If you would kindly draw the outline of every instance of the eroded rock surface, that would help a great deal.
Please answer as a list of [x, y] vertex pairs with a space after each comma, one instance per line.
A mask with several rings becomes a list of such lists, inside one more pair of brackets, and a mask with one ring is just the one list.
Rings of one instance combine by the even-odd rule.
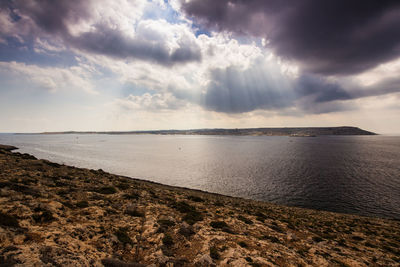
[[100, 170], [91, 170], [71, 167], [37, 159], [30, 155], [10, 152], [11, 148], [0, 148], [0, 264], [14, 266], [400, 266], [400, 221], [355, 216], [280, 206], [266, 203], [229, 197], [192, 190], [167, 186], [110, 174]]

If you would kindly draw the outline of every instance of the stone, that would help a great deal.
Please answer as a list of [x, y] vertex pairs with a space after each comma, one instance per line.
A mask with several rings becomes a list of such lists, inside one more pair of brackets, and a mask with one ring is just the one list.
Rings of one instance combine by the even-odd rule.
[[213, 266], [214, 264], [212, 259], [209, 254], [205, 254], [201, 256], [200, 256], [198, 260], [197, 260], [195, 264], [198, 266]]

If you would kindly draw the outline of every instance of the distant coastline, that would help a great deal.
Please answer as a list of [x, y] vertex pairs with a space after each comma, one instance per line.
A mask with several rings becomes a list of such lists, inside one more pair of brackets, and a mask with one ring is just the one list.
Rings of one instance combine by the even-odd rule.
[[39, 134], [108, 134], [115, 135], [138, 134], [172, 135], [224, 135], [247, 136], [286, 136], [309, 137], [324, 135], [377, 135], [376, 133], [364, 130], [357, 127], [347, 126], [343, 126], [339, 127], [294, 127], [272, 128], [248, 128], [226, 129], [222, 128], [206, 129], [173, 130], [162, 130], [128, 131], [74, 131], [52, 132], [44, 132]]

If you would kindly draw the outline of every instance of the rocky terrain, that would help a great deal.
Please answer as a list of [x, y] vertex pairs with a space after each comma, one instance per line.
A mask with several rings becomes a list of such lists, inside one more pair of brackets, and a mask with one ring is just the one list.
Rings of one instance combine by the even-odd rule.
[[400, 221], [363, 217], [281, 206], [187, 189], [167, 186], [110, 174], [100, 170], [92, 170], [72, 167], [37, 159], [31, 155], [10, 152], [14, 147], [0, 146], [0, 266], [400, 266]]

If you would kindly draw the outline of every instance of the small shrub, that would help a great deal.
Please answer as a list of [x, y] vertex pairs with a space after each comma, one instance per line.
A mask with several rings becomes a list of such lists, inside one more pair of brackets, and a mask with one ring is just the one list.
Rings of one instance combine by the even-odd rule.
[[301, 248], [303, 249], [300, 249], [296, 252], [299, 252], [297, 253], [304, 257], [306, 257], [306, 253], [309, 251], [305, 248]]
[[169, 202], [171, 206], [174, 206], [176, 203], [175, 199], [171, 197], [167, 196], [165, 196], [164, 199], [168, 204]]
[[247, 243], [243, 242], [245, 241], [242, 241], [238, 242], [238, 245], [242, 247], [243, 248], [247, 248], [248, 247]]
[[5, 214], [1, 212], [0, 213], [0, 225], [8, 227], [19, 227], [19, 225], [18, 221], [16, 217], [11, 215]]
[[277, 237], [273, 236], [266, 236], [265, 238], [269, 240], [274, 243], [280, 243], [280, 241]]
[[339, 241], [338, 239], [338, 245], [342, 246], [343, 247], [347, 247], [347, 246], [344, 239], [340, 239]]
[[138, 200], [140, 196], [136, 193], [127, 193], [129, 194], [125, 194], [122, 196], [126, 199], [132, 200], [133, 199]]
[[40, 235], [42, 234], [37, 233], [27, 232], [25, 237], [24, 242], [28, 242], [30, 241], [38, 243], [38, 242], [42, 242], [45, 238]]
[[32, 217], [36, 223], [47, 223], [52, 221], [55, 220], [54, 216], [52, 214], [49, 210], [43, 210], [38, 214], [34, 214]]
[[123, 182], [118, 184], [115, 186], [121, 190], [126, 190], [130, 188], [130, 185], [126, 183]]
[[183, 201], [181, 202], [173, 202], [172, 207], [182, 213], [185, 213], [184, 217], [182, 219], [188, 223], [188, 224], [192, 225], [197, 222], [203, 220], [203, 215], [199, 212], [197, 211], [195, 207]]
[[137, 264], [133, 263], [133, 264], [119, 260], [120, 259], [106, 258], [104, 259], [102, 259], [101, 262], [104, 266], [105, 267], [115, 267], [132, 266], [138, 266], [138, 267], [142, 266], [141, 264]]
[[129, 209], [125, 211], [125, 214], [129, 215], [133, 217], [143, 217], [145, 216], [143, 212], [139, 211], [136, 209]]
[[249, 219], [241, 215], [240, 216], [239, 214], [238, 219], [244, 222], [245, 223], [251, 225], [249, 224], [254, 224], [252, 223], [254, 222]]
[[387, 251], [396, 255], [397, 253], [398, 255], [398, 251], [394, 248], [390, 246], [385, 244], [385, 245], [382, 246], [383, 249]]
[[385, 242], [390, 246], [394, 247], [398, 247], [399, 245], [394, 242], [388, 241]]
[[270, 226], [269, 227], [274, 230], [280, 233], [283, 233], [284, 232], [282, 228], [277, 225], [277, 224], [273, 222], [274, 223]]
[[168, 247], [172, 246], [174, 243], [173, 239], [169, 234], [165, 234], [162, 240], [163, 244]]
[[318, 243], [319, 242], [323, 241], [323, 238], [322, 238], [318, 236], [313, 236], [312, 239], [313, 241]]
[[189, 198], [188, 199], [195, 202], [205, 202], [203, 201], [205, 200], [200, 197], [191, 195], [187, 197]]
[[252, 258], [250, 257], [246, 257], [245, 260], [250, 263], [253, 262]]
[[151, 196], [152, 197], [156, 199], [159, 199], [159, 197], [154, 191], [150, 190], [148, 190], [148, 191]]
[[[165, 245], [162, 245], [161, 248], [162, 251], [165, 256], [170, 257], [174, 257], [174, 252], [172, 248], [173, 247], [169, 247]], [[162, 265], [161, 265], [159, 266], [164, 266]]]
[[9, 187], [13, 184], [9, 182], [0, 182], [0, 188]]
[[180, 202], [176, 202], [173, 207], [177, 210], [182, 213], [188, 213], [196, 210], [197, 209], [193, 206], [192, 206], [186, 202], [182, 201]]
[[110, 208], [106, 208], [105, 210], [107, 213], [108, 214], [118, 214], [118, 211], [114, 209]]
[[264, 222], [265, 220], [265, 218], [257, 216], [256, 219], [257, 221]]
[[26, 159], [32, 159], [37, 160], [37, 158], [33, 156], [28, 154], [29, 153], [23, 153], [22, 155], [21, 153], [21, 158]]
[[365, 239], [359, 236], [352, 236], [352, 239], [356, 241], [362, 241]]
[[398, 257], [394, 256], [393, 258], [392, 256], [392, 260], [398, 263], [400, 263], [400, 257]]
[[223, 221], [212, 221], [210, 224], [210, 226], [214, 228], [221, 229], [229, 226]]
[[192, 226], [187, 227], [181, 226], [179, 230], [179, 234], [183, 235], [184, 236], [187, 238], [188, 238], [193, 235], [195, 234], [195, 233]]
[[89, 207], [89, 205], [88, 201], [81, 201], [76, 203], [76, 207], [81, 208], [85, 208]]
[[30, 195], [34, 197], [41, 197], [40, 191], [37, 190], [33, 188], [26, 186], [18, 184], [11, 184], [10, 189], [15, 190], [13, 191], [19, 192], [26, 195]]
[[215, 206], [219, 206], [220, 207], [224, 206], [224, 203], [220, 201], [216, 201], [214, 204]]
[[196, 211], [192, 211], [187, 213], [186, 214], [182, 219], [183, 220], [189, 224], [192, 225], [199, 221], [202, 221], [204, 219], [202, 214], [200, 212]]
[[156, 222], [161, 226], [170, 227], [175, 225], [175, 222], [172, 221], [167, 219], [161, 219]]
[[101, 194], [114, 194], [118, 191], [117, 190], [115, 187], [111, 186], [106, 186], [96, 189], [96, 193], [97, 192]]
[[230, 234], [235, 234], [235, 232], [229, 227], [224, 227], [220, 230], [222, 231]]
[[115, 232], [114, 233], [115, 235], [121, 243], [126, 244], [133, 244], [133, 242], [131, 238], [129, 236], [126, 228], [120, 228]]
[[21, 181], [23, 184], [27, 185], [36, 184], [36, 180], [34, 179], [25, 178], [25, 179]]
[[70, 184], [60, 181], [55, 181], [55, 185], [58, 187], [65, 187], [70, 185]]
[[334, 259], [332, 259], [332, 263], [333, 262], [337, 264], [337, 266], [344, 267], [349, 267], [351, 266], [341, 261]]
[[76, 208], [75, 207], [73, 204], [67, 201], [60, 201], [61, 204], [65, 207], [72, 209]]
[[2, 252], [3, 254], [11, 251], [15, 251], [19, 250], [18, 247], [14, 246], [8, 246], [4, 248], [3, 248]]
[[215, 246], [211, 246], [213, 247], [210, 247], [210, 257], [215, 260], [218, 260], [220, 257], [220, 255], [216, 247]]
[[[57, 163], [53, 162], [46, 161], [46, 164], [52, 167], [59, 168], [61, 167], [61, 165]], [[34, 158], [31, 159], [36, 159], [35, 157], [31, 156], [32, 157]], [[31, 155], [27, 154], [25, 154], [29, 156]]]

